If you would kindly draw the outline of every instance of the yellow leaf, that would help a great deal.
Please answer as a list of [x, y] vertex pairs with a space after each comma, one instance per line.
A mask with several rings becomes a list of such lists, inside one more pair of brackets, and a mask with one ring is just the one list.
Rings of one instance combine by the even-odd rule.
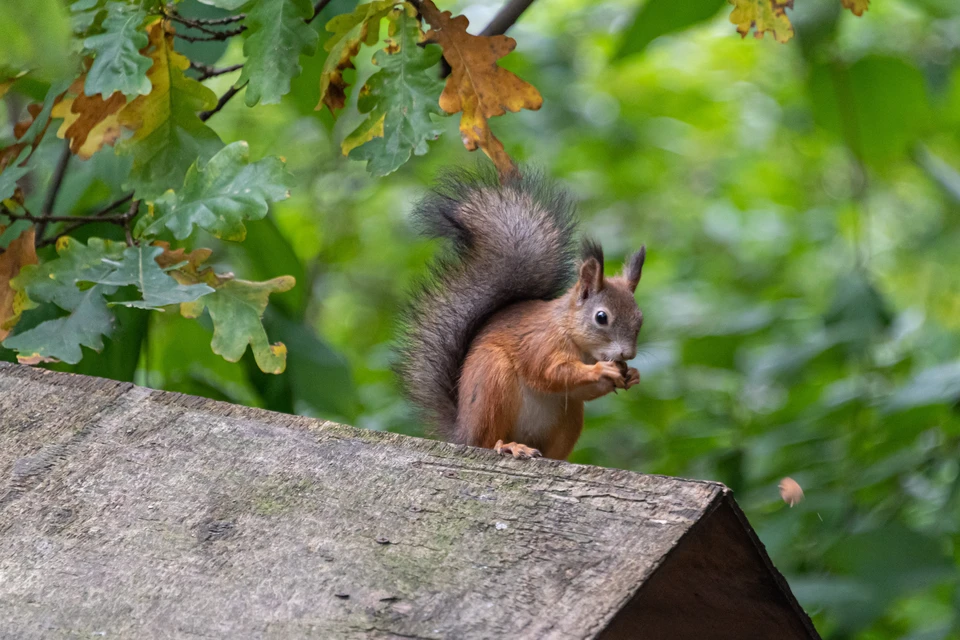
[[350, 151], [373, 139], [384, 135], [384, 125], [386, 112], [375, 121], [367, 121], [360, 127], [345, 138], [342, 143], [342, 151], [344, 156], [348, 155]]
[[0, 340], [5, 339], [17, 322], [26, 305], [23, 299], [23, 292], [16, 290], [10, 286], [10, 280], [18, 275], [23, 266], [38, 263], [37, 255], [35, 249], [35, 231], [33, 225], [22, 232], [19, 237], [10, 242], [6, 249], [0, 256]]
[[463, 16], [452, 17], [450, 12], [440, 12], [431, 0], [423, 0], [420, 12], [433, 28], [426, 36], [426, 42], [434, 42], [440, 45], [451, 70], [439, 102], [441, 108], [448, 113], [462, 112], [460, 127], [461, 137], [466, 148], [471, 151], [480, 148], [490, 157], [502, 174], [511, 172], [514, 166], [503, 146], [490, 130], [488, 119], [525, 108], [535, 111], [542, 106], [542, 98], [537, 89], [510, 72], [498, 66], [497, 61], [514, 50], [516, 41], [506, 36], [475, 36], [467, 33], [468, 19]]
[[843, 7], [848, 9], [853, 12], [857, 16], [862, 16], [864, 12], [868, 10], [870, 0], [841, 0]]
[[63, 122], [57, 132], [58, 137], [69, 140], [71, 151], [83, 159], [88, 159], [97, 151], [105, 145], [112, 145], [120, 137], [121, 129], [118, 113], [126, 104], [126, 99], [122, 93], [116, 92], [106, 100], [99, 94], [87, 97], [83, 91], [84, 75], [74, 82], [63, 99], [54, 106], [51, 114], [53, 118], [63, 118]]
[[755, 37], [762, 38], [765, 32], [770, 32], [778, 42], [784, 43], [790, 40], [794, 34], [794, 30], [785, 11], [793, 8], [793, 0], [727, 0], [735, 6], [730, 16], [730, 21], [737, 26], [737, 30], [743, 38], [750, 32], [751, 28], [755, 28]]

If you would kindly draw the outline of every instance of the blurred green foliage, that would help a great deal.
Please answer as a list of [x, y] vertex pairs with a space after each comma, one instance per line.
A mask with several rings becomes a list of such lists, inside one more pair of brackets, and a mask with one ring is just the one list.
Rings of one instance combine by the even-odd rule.
[[[502, 118], [492, 126], [513, 157], [542, 167], [576, 194], [585, 230], [602, 240], [612, 264], [643, 241], [650, 252], [638, 296], [646, 318], [636, 365], [644, 378], [637, 389], [589, 403], [586, 429], [571, 460], [639, 471], [720, 480], [729, 485], [825, 639], [960, 638], [960, 49], [960, 5], [953, 0], [874, 0], [862, 19], [842, 10], [836, 0], [801, 0], [790, 14], [798, 35], [787, 45], [737, 36], [728, 20], [729, 4], [700, 0], [679, 15], [662, 10], [663, 2], [540, 0], [511, 31], [519, 47], [504, 63], [543, 92], [544, 108]], [[316, 110], [323, 46], [280, 103], [250, 109], [237, 99], [209, 122], [225, 142], [246, 139], [253, 158], [282, 154], [296, 180], [291, 199], [275, 204], [266, 220], [249, 222], [246, 243], [230, 245], [195, 230], [196, 245], [215, 248], [212, 263], [259, 280], [292, 273], [298, 286], [273, 298], [264, 321], [268, 334], [289, 347], [287, 371], [277, 377], [260, 373], [249, 352], [238, 364], [227, 363], [209, 349], [211, 327], [171, 314], [119, 308], [120, 329], [101, 354], [88, 351], [74, 370], [242, 403], [340, 420], [363, 427], [421, 435], [389, 371], [397, 308], [437, 247], [416, 237], [406, 214], [440, 167], [477, 162], [461, 147], [455, 118], [440, 121], [444, 132], [428, 153], [385, 178], [372, 178], [362, 164], [342, 157], [338, 143], [363, 119], [353, 94], [339, 122]], [[130, 160], [102, 152], [86, 162], [75, 161], [56, 205], [63, 212], [89, 209], [118, 193]], [[184, 46], [185, 55], [222, 66], [242, 61], [241, 42]], [[48, 140], [27, 205], [39, 203], [61, 146]], [[786, 475], [800, 482], [807, 499], [790, 509], [778, 497], [777, 482]], [[494, 2], [458, 5], [478, 30], [497, 11]], [[43, 95], [27, 78], [14, 86], [9, 111]], [[207, 82], [220, 96], [237, 78], [226, 75]], [[335, 0], [324, 15], [350, 11], [352, 2]], [[88, 233], [119, 240], [109, 226]], [[310, 25], [324, 42], [323, 17]]]

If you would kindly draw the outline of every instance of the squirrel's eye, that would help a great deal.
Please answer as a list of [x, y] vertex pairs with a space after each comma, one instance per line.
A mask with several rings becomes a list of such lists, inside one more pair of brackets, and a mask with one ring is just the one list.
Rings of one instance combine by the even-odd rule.
[[595, 316], [596, 322], [601, 325], [606, 325], [608, 322], [608, 317], [606, 312], [602, 311], [598, 311]]

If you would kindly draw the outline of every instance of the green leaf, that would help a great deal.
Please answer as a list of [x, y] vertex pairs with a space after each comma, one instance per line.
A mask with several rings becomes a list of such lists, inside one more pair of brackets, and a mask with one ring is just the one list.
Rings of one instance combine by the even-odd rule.
[[643, 52], [651, 42], [660, 36], [681, 31], [689, 27], [708, 20], [717, 15], [721, 8], [727, 5], [727, 0], [684, 0], [680, 3], [673, 0], [650, 0], [642, 5], [635, 15], [632, 23], [624, 32], [622, 43], [613, 59], [619, 59]]
[[427, 141], [436, 139], [442, 131], [431, 118], [431, 114], [445, 115], [437, 103], [444, 84], [438, 73], [429, 71], [440, 61], [441, 51], [437, 46], [419, 47], [423, 37], [413, 6], [407, 4], [391, 13], [390, 33], [396, 40], [375, 55], [374, 62], [382, 69], [369, 79], [358, 101], [359, 110], [369, 116], [343, 143], [343, 151], [353, 159], [368, 161], [367, 169], [375, 176], [384, 176], [396, 170], [410, 158], [411, 154], [422, 155], [428, 151]]
[[17, 181], [30, 172], [30, 168], [25, 166], [20, 166], [30, 154], [31, 148], [27, 147], [22, 149], [18, 157], [0, 172], [0, 201], [7, 199], [13, 196], [17, 186]]
[[289, 198], [288, 186], [292, 178], [284, 169], [283, 163], [279, 158], [269, 157], [253, 163], [249, 162], [249, 148], [246, 142], [240, 141], [231, 144], [221, 150], [201, 169], [196, 162], [188, 171], [182, 188], [178, 193], [169, 192], [155, 202], [158, 214], [155, 219], [145, 218], [142, 228], [136, 231], [141, 235], [157, 235], [165, 227], [171, 230], [178, 240], [188, 237], [196, 224], [224, 240], [241, 241], [247, 236], [243, 221], [261, 219], [267, 214], [269, 203]]
[[30, 0], [26, 2], [0, 2], [0, 67], [5, 67], [18, 71], [33, 70], [35, 75], [48, 79], [60, 77], [69, 72], [74, 63], [70, 58], [70, 23], [65, 9], [61, 0]]
[[8, 337], [3, 343], [5, 347], [19, 351], [18, 358], [31, 363], [52, 359], [74, 364], [82, 359], [81, 345], [98, 351], [103, 348], [102, 336], [111, 334], [115, 320], [103, 297], [116, 291], [114, 286], [97, 284], [83, 288], [77, 285], [82, 282], [93, 282], [107, 275], [114, 267], [107, 261], [119, 258], [122, 253], [122, 245], [92, 237], [87, 245], [67, 237], [58, 242], [58, 258], [39, 265], [27, 265], [11, 283], [12, 287], [26, 295], [25, 309], [37, 308], [38, 303], [51, 303], [68, 312], [66, 316], [46, 321], [31, 329]]
[[138, 97], [120, 112], [119, 121], [124, 125], [135, 130], [133, 136], [118, 147], [118, 152], [132, 155], [133, 161], [129, 185], [136, 189], [138, 198], [153, 199], [169, 189], [179, 187], [182, 183], [188, 167], [198, 160], [204, 161], [213, 156], [223, 145], [216, 133], [204, 124], [197, 115], [198, 111], [212, 109], [218, 101], [213, 91], [182, 73], [189, 67], [189, 61], [173, 49], [173, 36], [165, 31], [160, 20], [147, 28], [151, 47], [148, 53], [154, 62], [147, 75], [154, 88], [148, 95]]
[[201, 296], [211, 293], [215, 290], [205, 284], [180, 284], [164, 271], [154, 259], [163, 252], [163, 248], [156, 246], [142, 246], [128, 247], [119, 262], [109, 262], [115, 269], [105, 276], [91, 281], [103, 285], [118, 286], [135, 285], [142, 295], [142, 300], [126, 301], [117, 303], [129, 307], [147, 309], [159, 309], [168, 305], [194, 301]]
[[289, 93], [291, 79], [298, 76], [302, 70], [298, 60], [301, 55], [311, 56], [316, 52], [319, 36], [305, 21], [313, 16], [313, 8], [309, 0], [259, 0], [248, 12], [245, 22], [249, 34], [244, 44], [244, 54], [248, 57], [236, 86], [247, 84], [245, 99], [247, 106], [253, 106], [260, 102], [264, 104], [278, 103], [283, 95]]
[[69, 5], [71, 16], [71, 23], [73, 30], [76, 34], [83, 34], [90, 30], [102, 17], [105, 9], [103, 0], [78, 0]]
[[107, 6], [108, 14], [103, 23], [104, 33], [89, 37], [84, 42], [84, 47], [95, 55], [84, 84], [84, 93], [89, 96], [101, 94], [106, 98], [118, 91], [131, 98], [137, 95], [145, 95], [151, 93], [151, 83], [146, 73], [154, 62], [139, 52], [148, 44], [147, 35], [140, 29], [146, 17], [147, 13], [134, 5], [118, 2], [110, 2]]
[[264, 282], [253, 282], [241, 280], [228, 280], [217, 288], [215, 292], [190, 303], [181, 304], [181, 313], [187, 318], [197, 318], [207, 308], [214, 325], [214, 332], [211, 346], [213, 351], [231, 362], [239, 361], [249, 344], [260, 369], [268, 373], [282, 373], [286, 366], [286, 348], [282, 343], [270, 344], [261, 320], [271, 293], [287, 291], [295, 285], [295, 279], [289, 276], [283, 276]]

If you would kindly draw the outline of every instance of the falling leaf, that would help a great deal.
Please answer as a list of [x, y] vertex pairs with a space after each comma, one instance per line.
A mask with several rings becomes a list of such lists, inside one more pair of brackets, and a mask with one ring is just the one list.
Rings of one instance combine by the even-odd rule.
[[514, 50], [516, 41], [506, 36], [475, 36], [467, 33], [468, 21], [464, 16], [451, 17], [450, 11], [440, 12], [431, 0], [423, 0], [420, 12], [433, 28], [427, 35], [427, 41], [440, 44], [445, 58], [452, 69], [439, 102], [441, 108], [448, 113], [462, 112], [460, 130], [464, 145], [471, 151], [480, 148], [490, 157], [501, 173], [511, 172], [513, 165], [502, 144], [493, 134], [487, 119], [522, 109], [538, 110], [542, 104], [542, 97], [536, 89], [512, 73], [498, 66], [497, 61]]
[[108, 2], [107, 7], [108, 14], [103, 23], [103, 32], [83, 40], [85, 49], [94, 53], [94, 59], [85, 80], [84, 91], [87, 96], [101, 95], [107, 97], [118, 91], [129, 97], [150, 94], [152, 85], [147, 74], [153, 60], [140, 52], [148, 43], [148, 38], [140, 28], [147, 16], [146, 11], [126, 2]]
[[82, 345], [100, 352], [103, 347], [102, 335], [110, 335], [115, 324], [115, 318], [108, 308], [104, 296], [115, 292], [116, 287], [98, 284], [81, 288], [78, 283], [95, 281], [109, 273], [113, 268], [108, 261], [120, 259], [124, 246], [97, 238], [91, 238], [86, 245], [66, 236], [57, 243], [58, 258], [37, 265], [24, 266], [17, 277], [10, 282], [21, 297], [23, 311], [34, 308], [41, 303], [52, 303], [69, 314], [43, 323], [25, 331], [9, 336], [2, 342], [4, 347], [18, 351], [18, 360], [24, 363], [59, 361], [75, 364], [82, 359]]
[[778, 42], [785, 43], [793, 37], [795, 31], [786, 14], [786, 9], [793, 9], [793, 0], [728, 0], [735, 6], [730, 16], [730, 21], [737, 26], [737, 30], [743, 38], [750, 32], [751, 28], [755, 28], [755, 37], [762, 38], [765, 32], [770, 32]]
[[189, 318], [197, 318], [207, 308], [214, 325], [214, 332], [211, 346], [213, 351], [232, 363], [238, 361], [250, 345], [259, 368], [265, 372], [277, 374], [282, 373], [286, 366], [286, 348], [282, 343], [270, 344], [262, 322], [262, 316], [266, 308], [270, 294], [288, 291], [296, 284], [292, 276], [283, 276], [264, 282], [253, 282], [241, 280], [227, 280], [212, 293], [201, 298], [195, 302], [182, 304], [180, 313]]
[[784, 477], [779, 484], [779, 489], [781, 497], [785, 503], [792, 507], [799, 503], [804, 497], [803, 490], [796, 481], [789, 477]]
[[843, 7], [848, 9], [857, 16], [862, 16], [864, 12], [868, 10], [869, 6], [870, 0], [841, 0]]
[[154, 198], [166, 191], [182, 184], [187, 167], [199, 159], [205, 161], [214, 155], [223, 145], [216, 133], [204, 124], [197, 115], [198, 111], [212, 109], [216, 104], [217, 98], [213, 91], [182, 73], [189, 67], [189, 60], [173, 49], [173, 35], [159, 19], [148, 27], [149, 44], [147, 52], [153, 63], [148, 73], [153, 89], [150, 94], [137, 97], [120, 112], [119, 120], [122, 125], [135, 130], [134, 135], [119, 146], [120, 151], [133, 155], [131, 180], [139, 198]]
[[27, 265], [34, 265], [38, 263], [35, 247], [35, 230], [32, 226], [22, 232], [19, 237], [11, 241], [0, 257], [0, 341], [6, 338], [19, 319], [24, 303], [20, 294], [10, 285], [10, 281], [19, 274], [22, 268]]
[[332, 113], [344, 107], [346, 83], [343, 78], [343, 70], [355, 68], [350, 58], [356, 55], [362, 43], [372, 46], [378, 41], [380, 20], [389, 13], [396, 2], [392, 0], [381, 0], [358, 6], [352, 13], [336, 16], [327, 23], [326, 30], [333, 33], [326, 42], [325, 48], [328, 52], [321, 74], [320, 83], [320, 100], [316, 107], [317, 111], [326, 105]]
[[269, 157], [256, 162], [249, 161], [249, 147], [246, 142], [240, 141], [226, 146], [201, 168], [196, 162], [188, 170], [182, 188], [175, 192], [169, 191], [156, 201], [154, 215], [146, 217], [136, 231], [138, 235], [157, 235], [165, 227], [171, 230], [178, 240], [188, 237], [196, 224], [224, 240], [241, 241], [247, 236], [243, 220], [256, 220], [265, 217], [270, 203], [288, 198], [290, 178], [279, 158]]
[[63, 99], [54, 106], [51, 114], [53, 118], [62, 118], [63, 122], [57, 132], [58, 137], [69, 140], [71, 151], [83, 159], [88, 159], [97, 151], [105, 145], [113, 145], [120, 136], [121, 130], [118, 113], [126, 104], [126, 99], [121, 92], [114, 92], [106, 101], [99, 93], [88, 97], [82, 90], [84, 79], [82, 75], [72, 86]]
[[248, 29], [243, 51], [247, 58], [236, 86], [247, 84], [245, 99], [247, 106], [253, 106], [260, 102], [267, 104], [279, 103], [282, 96], [289, 93], [292, 79], [300, 75], [302, 69], [298, 60], [301, 55], [313, 55], [317, 49], [318, 33], [304, 21], [313, 17], [314, 11], [310, 0], [259, 0], [247, 11], [245, 23]]
[[373, 175], [382, 176], [394, 171], [410, 158], [411, 154], [422, 155], [428, 151], [427, 141], [436, 139], [442, 131], [431, 118], [431, 114], [444, 115], [437, 102], [443, 84], [438, 74], [430, 71], [440, 61], [440, 49], [434, 46], [420, 47], [424, 37], [416, 17], [416, 9], [408, 2], [391, 12], [388, 46], [375, 54], [374, 61], [381, 69], [368, 80], [358, 102], [360, 112], [369, 114], [367, 118], [342, 144], [343, 152], [355, 160], [368, 160], [368, 169]]
[[155, 259], [164, 253], [164, 248], [156, 246], [136, 246], [125, 249], [122, 258], [117, 261], [108, 261], [114, 268], [108, 273], [92, 281], [97, 284], [113, 286], [134, 285], [142, 295], [140, 300], [123, 301], [116, 303], [129, 307], [147, 309], [159, 309], [168, 305], [192, 302], [205, 295], [215, 291], [212, 287], [202, 283], [182, 284], [163, 270]]

